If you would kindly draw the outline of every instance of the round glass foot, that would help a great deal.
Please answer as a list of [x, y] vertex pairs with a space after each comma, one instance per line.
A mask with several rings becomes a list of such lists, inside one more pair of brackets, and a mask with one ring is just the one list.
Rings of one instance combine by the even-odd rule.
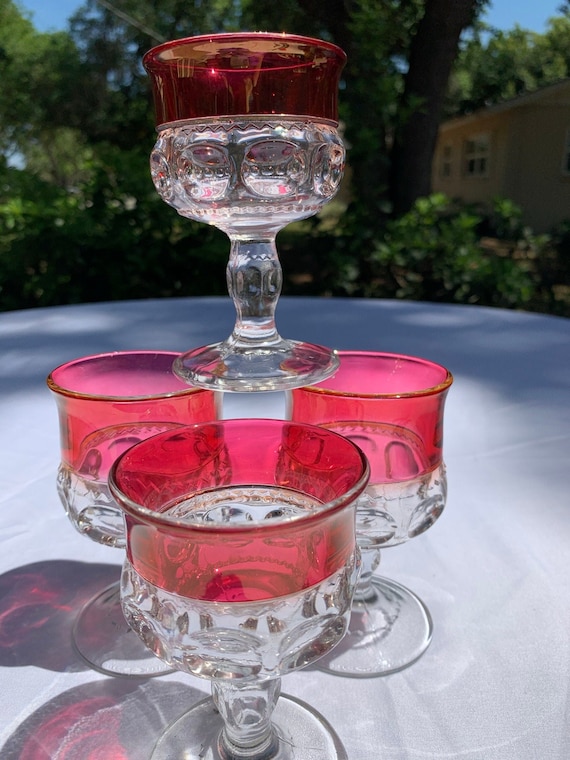
[[[318, 713], [305, 703], [293, 697], [281, 695], [272, 716], [272, 722], [279, 739], [278, 747], [269, 753], [265, 752], [260, 757], [254, 753], [246, 756], [252, 760], [347, 760], [347, 755], [338, 736], [328, 722]], [[223, 723], [212, 699], [207, 698], [194, 706], [167, 729], [160, 737], [151, 756], [151, 760], [238, 760], [219, 750], [218, 742]]]
[[173, 366], [175, 373], [191, 385], [222, 391], [246, 392], [251, 391], [282, 391], [313, 384], [331, 376], [339, 366], [337, 354], [330, 349], [313, 344], [282, 339], [265, 347], [253, 346], [237, 346], [228, 341], [194, 349], [177, 358]]
[[86, 603], [79, 613], [72, 630], [72, 643], [77, 654], [93, 669], [105, 675], [126, 677], [147, 678], [162, 675], [171, 672], [170, 668], [153, 654], [130, 628], [125, 620], [120, 603], [120, 586], [118, 582], [107, 587]]
[[387, 675], [404, 669], [419, 659], [431, 642], [433, 627], [431, 616], [424, 604], [415, 594], [400, 584], [385, 578], [375, 576], [372, 581], [375, 595], [371, 600], [354, 602], [347, 634], [331, 652], [316, 663], [318, 669], [334, 674], [348, 677], [363, 678]]

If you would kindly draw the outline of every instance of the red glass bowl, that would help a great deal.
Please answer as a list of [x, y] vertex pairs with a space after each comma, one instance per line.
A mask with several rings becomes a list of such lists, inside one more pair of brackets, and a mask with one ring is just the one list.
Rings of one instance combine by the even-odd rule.
[[[135, 442], [167, 428], [214, 420], [219, 417], [220, 397], [214, 392], [189, 386], [172, 372], [172, 365], [179, 353], [164, 351], [124, 351], [82, 357], [68, 362], [54, 369], [47, 378], [47, 385], [54, 394], [59, 414], [62, 462], [85, 477], [99, 480], [106, 479], [111, 465], [118, 455]], [[89, 463], [95, 450], [97, 462]]]
[[451, 373], [444, 367], [430, 360], [401, 354], [360, 351], [338, 351], [339, 368], [333, 376], [315, 385], [292, 390], [287, 397], [287, 416], [294, 421], [327, 426], [350, 437], [357, 442], [369, 457], [371, 468], [371, 483], [407, 480], [433, 469], [442, 463], [444, 406], [447, 393], [453, 381]]
[[[240, 419], [195, 425], [158, 435], [130, 448], [113, 466], [109, 480], [111, 492], [126, 515], [127, 555], [136, 572], [153, 585], [181, 596], [210, 601], [253, 601], [288, 595], [313, 587], [348, 564], [355, 548], [355, 501], [367, 485], [369, 472], [367, 460], [361, 450], [346, 438], [321, 428], [278, 420]], [[245, 497], [218, 509], [216, 515], [193, 519], [192, 514], [174, 515], [165, 510], [194, 497], [241, 490]], [[279, 514], [280, 497], [274, 491], [283, 489], [311, 505], [292, 514]], [[233, 519], [234, 506], [239, 510], [245, 500], [247, 516]], [[271, 503], [271, 518], [266, 517], [267, 497]], [[257, 496], [248, 500], [248, 489], [255, 489]]]
[[346, 55], [339, 47], [321, 40], [296, 35], [257, 32], [249, 33], [206, 35], [167, 42], [148, 51], [143, 58], [143, 64], [151, 78], [157, 126], [188, 119], [219, 117], [237, 115], [291, 115], [338, 122], [337, 97], [340, 75], [346, 61]]

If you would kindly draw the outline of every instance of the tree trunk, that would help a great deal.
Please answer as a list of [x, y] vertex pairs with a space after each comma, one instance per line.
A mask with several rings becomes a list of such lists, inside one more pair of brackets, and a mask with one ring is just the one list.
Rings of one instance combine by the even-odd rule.
[[399, 109], [400, 113], [410, 113], [396, 132], [391, 157], [390, 196], [394, 215], [399, 215], [409, 210], [417, 198], [427, 195], [431, 192], [431, 170], [440, 119], [449, 77], [455, 59], [458, 53], [461, 33], [471, 25], [481, 4], [479, 0], [426, 0], [424, 13], [411, 44], [409, 62], [402, 102]]

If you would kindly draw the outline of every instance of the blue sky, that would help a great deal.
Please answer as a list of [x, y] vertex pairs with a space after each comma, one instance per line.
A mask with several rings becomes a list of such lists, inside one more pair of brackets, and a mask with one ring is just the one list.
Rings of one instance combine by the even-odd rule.
[[[541, 33], [545, 31], [545, 23], [551, 16], [559, 15], [557, 9], [561, 4], [561, 0], [520, 0], [516, 3], [511, 0], [494, 0], [491, 5], [486, 17], [487, 22], [500, 29], [510, 30], [517, 24], [523, 28]], [[65, 28], [67, 19], [83, 4], [83, 0], [16, 0], [22, 8], [33, 13], [33, 23], [39, 31], [51, 31]], [[117, 7], [120, 7], [120, 0], [117, 0]]]

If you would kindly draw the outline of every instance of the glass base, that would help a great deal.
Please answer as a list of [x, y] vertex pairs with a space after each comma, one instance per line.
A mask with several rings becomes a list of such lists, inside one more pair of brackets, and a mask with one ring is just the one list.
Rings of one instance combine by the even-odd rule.
[[[270, 753], [263, 752], [261, 757], [255, 753], [245, 756], [250, 760], [347, 760], [347, 754], [337, 734], [325, 719], [304, 702], [293, 697], [281, 695], [272, 716], [272, 721], [280, 740], [278, 748]], [[222, 720], [211, 697], [198, 703], [182, 716], [163, 733], [156, 744], [150, 760], [243, 760], [219, 751], [218, 738], [223, 725]]]
[[120, 600], [120, 584], [117, 582], [107, 587], [91, 599], [81, 610], [75, 622], [72, 633], [72, 641], [75, 651], [90, 668], [105, 675], [125, 677], [146, 678], [163, 675], [173, 671], [150, 651], [128, 625], [123, 615]]
[[335, 352], [330, 349], [313, 344], [281, 339], [278, 343], [263, 347], [250, 346], [238, 347], [227, 341], [194, 349], [184, 354], [174, 362], [174, 372], [191, 385], [227, 392], [282, 391], [313, 384], [331, 376], [338, 369], [339, 361]]
[[376, 677], [394, 673], [406, 668], [422, 656], [431, 642], [433, 625], [429, 611], [418, 597], [405, 587], [388, 579], [374, 576], [372, 582], [375, 594], [371, 600], [354, 602], [347, 634], [331, 652], [316, 663], [317, 669], [337, 675], [358, 678]]

